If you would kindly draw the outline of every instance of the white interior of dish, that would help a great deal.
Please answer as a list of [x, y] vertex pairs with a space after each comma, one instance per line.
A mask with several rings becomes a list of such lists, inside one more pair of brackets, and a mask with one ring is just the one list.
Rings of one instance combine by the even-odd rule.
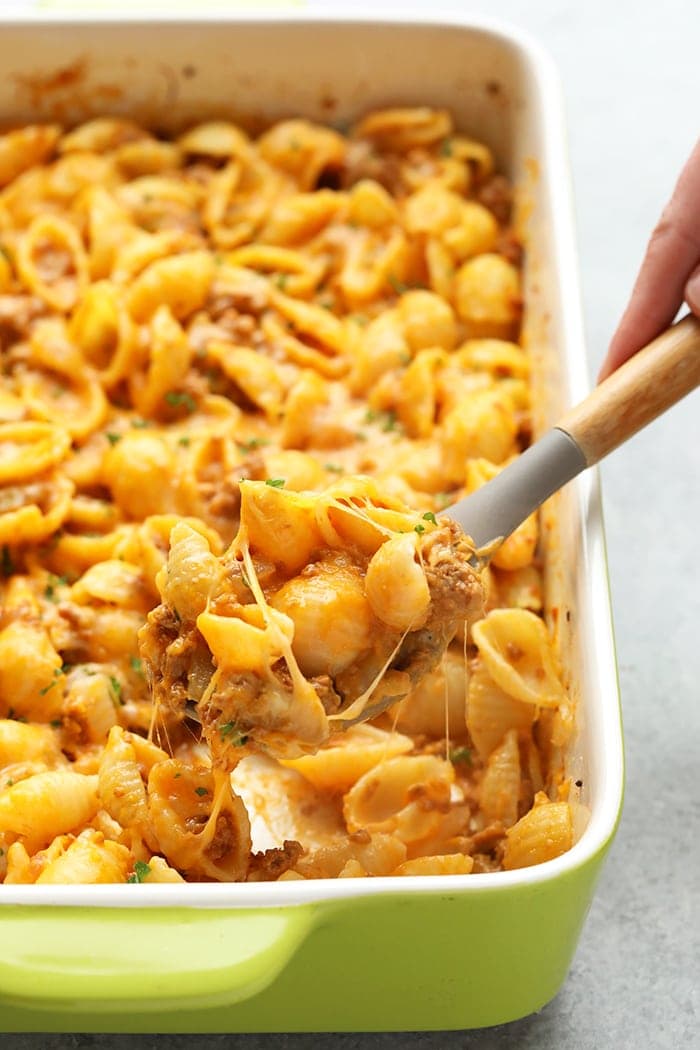
[[[229, 20], [100, 22], [93, 19], [6, 23], [0, 36], [0, 125], [43, 119], [73, 123], [99, 113], [126, 113], [155, 128], [172, 129], [205, 116], [232, 116], [254, 122], [298, 114], [342, 125], [373, 106], [429, 103], [451, 109], [461, 130], [491, 145], [500, 168], [519, 185], [527, 240], [526, 335], [537, 357], [538, 433], [565, 407], [583, 398], [588, 390], [561, 96], [556, 72], [536, 43], [510, 28], [483, 20], [414, 18], [402, 24], [385, 17], [375, 22], [334, 14], [305, 19], [235, 18]], [[60, 887], [0, 886], [0, 903], [237, 907], [270, 906], [385, 892], [450, 892], [521, 885], [554, 878], [596, 854], [609, 839], [619, 814], [622, 790], [622, 740], [597, 478], [589, 472], [550, 502], [548, 605], [558, 610], [555, 621], [562, 658], [570, 671], [580, 730], [567, 759], [567, 771], [582, 781], [580, 837], [570, 852], [539, 867], [492, 875], [331, 880], [269, 884]]]

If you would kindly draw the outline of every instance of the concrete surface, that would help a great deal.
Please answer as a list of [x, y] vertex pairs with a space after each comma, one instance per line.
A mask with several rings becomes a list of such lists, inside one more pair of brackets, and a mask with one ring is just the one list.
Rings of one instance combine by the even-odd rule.
[[[700, 636], [700, 596], [696, 539], [700, 517], [700, 396], [696, 393], [607, 461], [603, 468], [603, 489], [626, 736], [627, 790], [624, 816], [566, 984], [554, 1002], [533, 1018], [489, 1031], [406, 1035], [191, 1036], [3, 1035], [2, 1050], [68, 1050], [97, 1047], [139, 1050], [184, 1050], [191, 1047], [292, 1050], [399, 1050], [623, 1050], [638, 1046], [648, 1050], [700, 1047]], [[441, 4], [505, 18], [534, 33], [553, 54], [562, 75], [567, 102], [591, 375], [595, 372], [627, 296], [647, 237], [698, 134], [700, 7], [692, 0], [667, 0], [662, 4], [607, 0], [499, 0], [486, 4]]]

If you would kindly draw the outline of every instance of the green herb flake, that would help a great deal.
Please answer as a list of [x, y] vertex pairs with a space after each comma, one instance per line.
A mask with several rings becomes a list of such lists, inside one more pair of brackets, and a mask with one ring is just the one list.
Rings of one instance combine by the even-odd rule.
[[285, 479], [277, 478], [269, 478], [265, 480], [265, 484], [271, 487], [280, 489], [284, 487], [285, 483]]
[[453, 146], [451, 141], [448, 137], [441, 142], [439, 153], [442, 157], [451, 157], [453, 154]]
[[125, 702], [122, 696], [122, 686], [118, 679], [114, 676], [110, 674], [109, 679], [110, 687], [112, 691], [115, 702], [122, 706], [123, 706]]
[[369, 322], [369, 318], [362, 314], [354, 314], [350, 315], [350, 319], [358, 325], [362, 327], [366, 326]]
[[284, 291], [286, 287], [289, 278], [289, 274], [285, 273], [276, 273], [274, 279], [274, 283], [279, 289]]
[[449, 754], [450, 761], [454, 764], [463, 764], [470, 767], [473, 765], [471, 748], [464, 746], [452, 749]]
[[151, 421], [143, 419], [134, 419], [130, 422], [132, 427], [138, 429], [143, 429], [147, 428], [151, 426]]
[[441, 510], [445, 508], [455, 501], [452, 493], [448, 492], [441, 492], [443, 493], [438, 493], [433, 497], [438, 505], [438, 509]]
[[437, 525], [437, 520], [435, 515], [432, 511], [428, 511], [422, 515], [423, 519], [430, 522], [435, 525]]
[[10, 787], [14, 785], [14, 778], [10, 778], [5, 781], [5, 785], [6, 787]]
[[189, 393], [182, 391], [169, 391], [163, 396], [166, 403], [172, 407], [182, 407], [189, 413], [193, 413], [196, 409], [197, 405], [194, 399]]
[[141, 659], [132, 655], [130, 658], [130, 665], [133, 671], [138, 675], [143, 678], [144, 677], [143, 664]]
[[15, 566], [8, 545], [3, 545], [0, 558], [0, 574], [6, 578], [12, 575], [15, 571]]
[[132, 884], [144, 882], [147, 877], [151, 872], [150, 866], [145, 862], [137, 860], [134, 865], [134, 872], [126, 879], [127, 883], [132, 883]]
[[118, 433], [114, 432], [106, 432], [105, 436], [109, 443], [113, 446], [117, 444], [121, 439], [122, 435]]
[[425, 530], [425, 526], [421, 524], [418, 524], [414, 526], [414, 531], [419, 534], [421, 534], [426, 531]]
[[253, 451], [270, 443], [268, 439], [255, 437], [247, 441], [241, 441], [237, 442], [238, 449], [243, 453], [248, 453]]
[[399, 430], [400, 426], [399, 422], [394, 411], [377, 411], [372, 409], [368, 409], [364, 418], [364, 422], [372, 424], [375, 423], [379, 425], [382, 431], [386, 433]]
[[183, 447], [189, 447], [191, 440], [189, 436], [185, 435], [178, 438], [178, 444]]
[[61, 728], [62, 724], [62, 723], [61, 719], [55, 719], [50, 721], [50, 725], [55, 728]]
[[387, 279], [389, 284], [396, 294], [401, 295], [409, 290], [409, 286], [392, 274], [390, 274]]
[[182, 773], [180, 772], [176, 772], [174, 775], [174, 779], [177, 779], [182, 777]]
[[58, 596], [55, 589], [60, 586], [66, 586], [68, 581], [66, 576], [59, 576], [49, 573], [48, 580], [44, 592], [44, 597], [51, 602], [58, 602]]
[[329, 472], [333, 473], [340, 474], [344, 473], [344, 469], [341, 465], [333, 463], [324, 463], [324, 469]]
[[240, 747], [245, 745], [248, 739], [247, 735], [241, 733], [235, 722], [229, 722], [219, 725], [219, 732], [221, 740], [235, 747]]
[[208, 795], [209, 793], [208, 789], [201, 786], [194, 789], [195, 793], [196, 794], [201, 797]]

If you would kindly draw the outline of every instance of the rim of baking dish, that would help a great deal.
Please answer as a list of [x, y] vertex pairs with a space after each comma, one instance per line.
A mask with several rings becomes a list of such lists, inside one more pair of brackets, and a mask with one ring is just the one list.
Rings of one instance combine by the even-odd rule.
[[[588, 582], [592, 643], [597, 659], [591, 667], [591, 692], [598, 704], [595, 740], [599, 755], [596, 789], [587, 825], [578, 841], [563, 855], [535, 866], [508, 871], [462, 875], [379, 876], [370, 878], [300, 880], [266, 883], [221, 883], [70, 885], [54, 886], [0, 885], [0, 905], [26, 905], [46, 907], [259, 909], [337, 901], [378, 895], [496, 893], [537, 886], [572, 874], [604, 853], [615, 832], [622, 808], [624, 769], [621, 717], [598, 472], [594, 467], [571, 483], [582, 523], [580, 577]], [[397, 25], [476, 30], [516, 47], [525, 59], [538, 90], [544, 132], [542, 166], [549, 173], [551, 209], [556, 218], [552, 243], [553, 270], [557, 273], [561, 300], [567, 304], [560, 319], [567, 351], [565, 391], [572, 404], [586, 396], [589, 389], [586, 360], [564, 105], [560, 76], [551, 55], [535, 36], [505, 20], [449, 10], [427, 13], [411, 8], [401, 13], [391, 10], [378, 16], [366, 7], [323, 9], [317, 7], [224, 11], [204, 8], [201, 14], [162, 14], [146, 7], [120, 18], [114, 10], [7, 12], [0, 15], [0, 24], [120, 27], [155, 25], [179, 27], [216, 24], [344, 25], [375, 27]]]

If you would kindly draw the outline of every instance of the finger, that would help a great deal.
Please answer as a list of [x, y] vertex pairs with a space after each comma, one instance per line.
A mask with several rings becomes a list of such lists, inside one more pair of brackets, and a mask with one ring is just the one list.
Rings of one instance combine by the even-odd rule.
[[678, 180], [673, 195], [652, 235], [628, 305], [611, 342], [598, 379], [604, 378], [639, 349], [652, 340], [672, 322], [684, 298], [684, 290], [689, 277], [700, 260], [700, 140], [696, 145]]

